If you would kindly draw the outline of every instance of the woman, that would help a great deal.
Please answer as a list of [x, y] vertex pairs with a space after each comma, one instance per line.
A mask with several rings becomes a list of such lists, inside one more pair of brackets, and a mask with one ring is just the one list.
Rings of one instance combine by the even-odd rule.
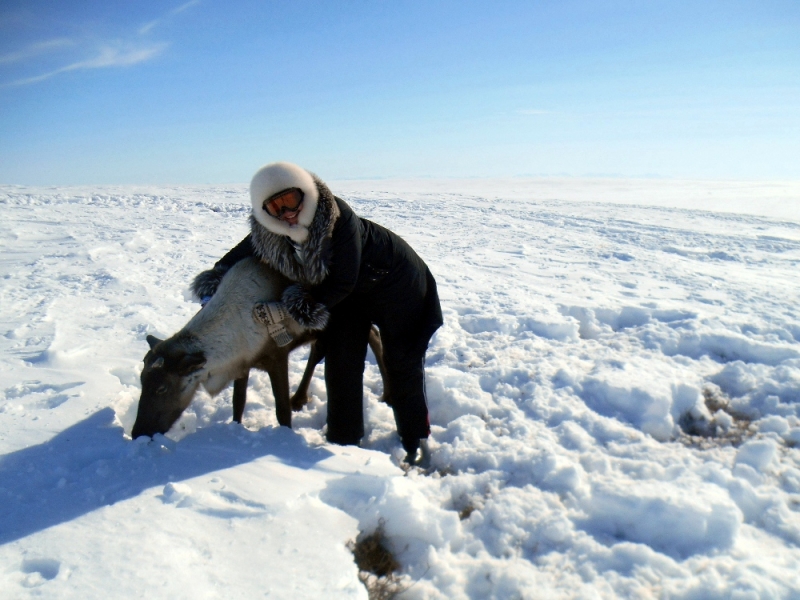
[[252, 179], [250, 190], [252, 209], [250, 234], [210, 269], [196, 276], [191, 289], [200, 298], [212, 295], [225, 272], [239, 260], [254, 255], [294, 282], [283, 293], [282, 301], [289, 314], [304, 327], [322, 331], [326, 348], [325, 377], [328, 398], [327, 441], [343, 445], [358, 444], [363, 436], [363, 372], [370, 326], [375, 323], [380, 329], [395, 420], [409, 462], [416, 462], [421, 439], [429, 437], [430, 429], [424, 386], [424, 358], [431, 335], [443, 324], [436, 283], [425, 263], [404, 240], [384, 227], [359, 217], [317, 177], [292, 163], [274, 163], [261, 168]]

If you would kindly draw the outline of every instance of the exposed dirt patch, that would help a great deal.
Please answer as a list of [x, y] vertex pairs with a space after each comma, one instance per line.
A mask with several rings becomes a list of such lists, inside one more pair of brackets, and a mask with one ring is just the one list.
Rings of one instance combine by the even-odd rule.
[[709, 385], [703, 389], [704, 402], [712, 416], [710, 422], [707, 418], [697, 419], [688, 413], [680, 420], [679, 425], [683, 433], [679, 438], [684, 444], [704, 449], [722, 445], [738, 446], [755, 434], [755, 430], [751, 428], [751, 418], [731, 407], [730, 400], [717, 386]]
[[391, 600], [407, 588], [397, 573], [400, 569], [400, 565], [388, 547], [388, 541], [385, 535], [383, 521], [372, 534], [360, 534], [356, 540], [348, 542], [348, 547], [353, 553], [355, 561], [359, 569], [359, 579], [365, 586], [368, 592], [370, 600]]

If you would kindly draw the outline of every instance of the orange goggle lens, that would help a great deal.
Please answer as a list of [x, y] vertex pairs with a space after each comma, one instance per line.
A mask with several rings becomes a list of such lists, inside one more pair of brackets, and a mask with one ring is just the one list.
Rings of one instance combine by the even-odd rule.
[[293, 212], [299, 209], [304, 197], [303, 192], [297, 188], [291, 188], [280, 192], [272, 196], [264, 201], [263, 208], [272, 216], [278, 218], [286, 212]]

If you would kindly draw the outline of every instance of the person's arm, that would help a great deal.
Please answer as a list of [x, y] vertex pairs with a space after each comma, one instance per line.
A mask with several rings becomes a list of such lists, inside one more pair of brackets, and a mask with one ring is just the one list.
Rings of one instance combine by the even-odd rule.
[[254, 256], [254, 249], [252, 245], [250, 233], [240, 242], [240, 243], [228, 252], [218, 261], [214, 264], [214, 269], [224, 269], [225, 272], [236, 263], [248, 257]]
[[223, 256], [220, 260], [216, 262], [213, 268], [202, 272], [195, 277], [191, 285], [191, 290], [194, 296], [202, 302], [206, 299], [214, 295], [225, 273], [235, 264], [243, 259], [255, 255], [249, 233], [240, 243]]

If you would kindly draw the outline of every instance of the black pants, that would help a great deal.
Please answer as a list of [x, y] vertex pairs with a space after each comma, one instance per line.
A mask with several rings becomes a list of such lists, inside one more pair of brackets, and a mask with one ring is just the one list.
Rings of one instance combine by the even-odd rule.
[[424, 382], [424, 364], [427, 347], [432, 332], [427, 332], [419, 325], [424, 309], [424, 297], [409, 297], [407, 287], [404, 295], [405, 301], [400, 305], [392, 305], [391, 310], [376, 310], [375, 306], [385, 306], [372, 294], [354, 294], [331, 309], [331, 317], [324, 335], [326, 352], [325, 365], [325, 378], [328, 398], [327, 441], [339, 444], [358, 444], [364, 434], [363, 401], [363, 376], [370, 326], [374, 322], [380, 329], [388, 380], [385, 384], [390, 388], [392, 404], [398, 432], [405, 446], [415, 440], [428, 437], [430, 429]]

